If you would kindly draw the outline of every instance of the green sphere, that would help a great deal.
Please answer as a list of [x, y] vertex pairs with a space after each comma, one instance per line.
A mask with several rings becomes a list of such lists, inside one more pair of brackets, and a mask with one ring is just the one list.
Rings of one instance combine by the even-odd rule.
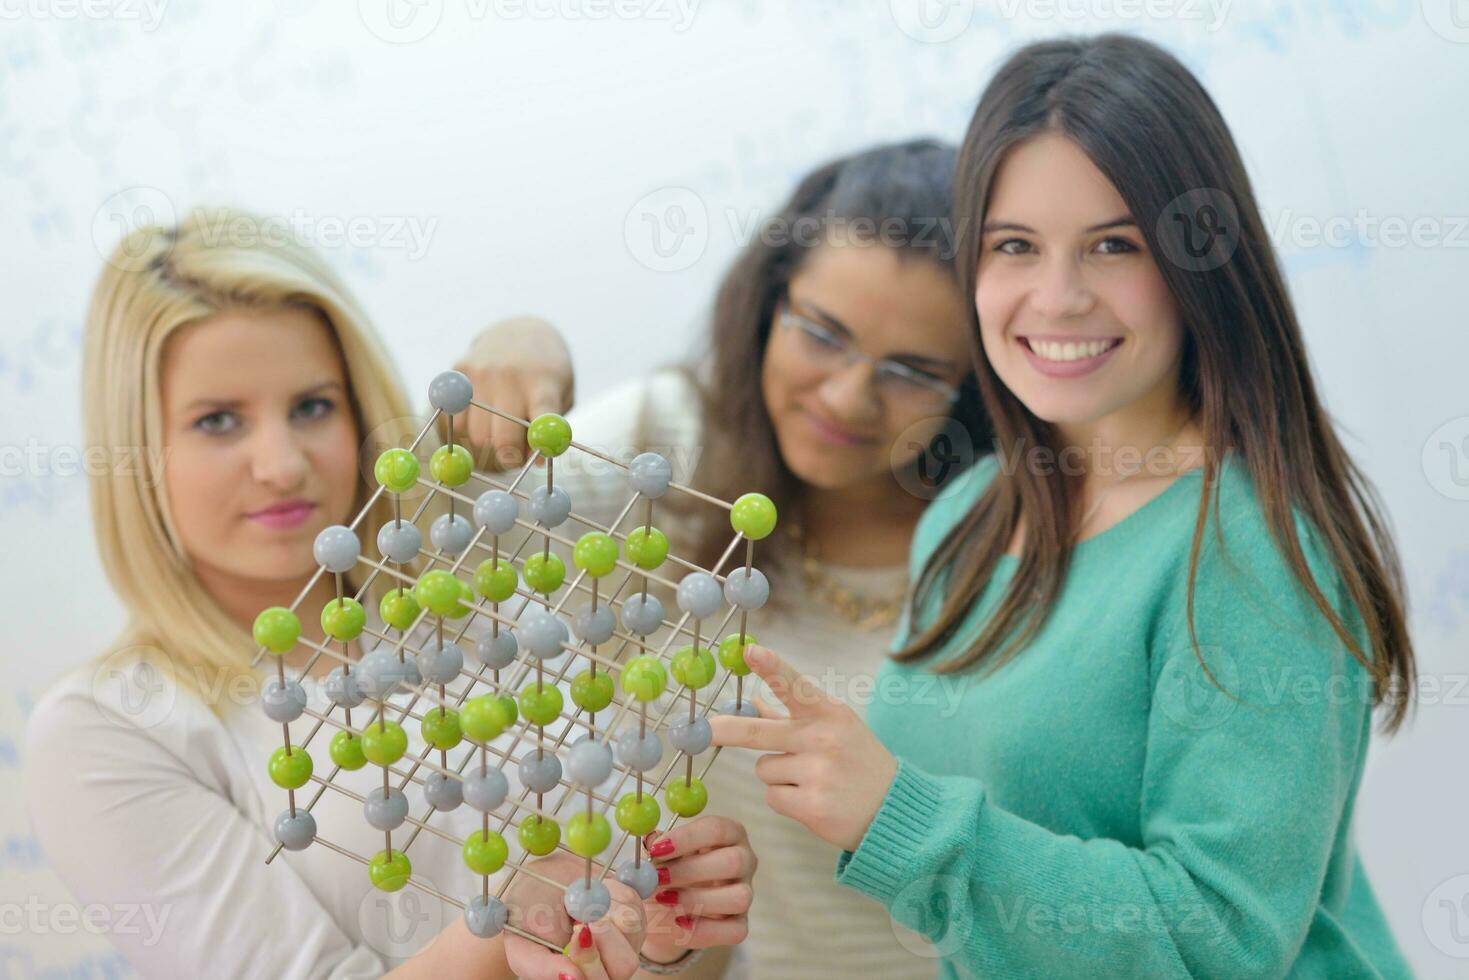
[[577, 568], [581, 569], [594, 578], [601, 578], [611, 573], [616, 567], [618, 556], [618, 548], [616, 542], [608, 534], [598, 531], [593, 531], [580, 536], [573, 550], [573, 561]]
[[387, 852], [378, 851], [369, 862], [369, 876], [373, 885], [383, 891], [391, 892], [400, 890], [407, 884], [412, 872], [411, 863], [406, 854], [400, 851]]
[[493, 874], [505, 865], [508, 855], [508, 846], [502, 835], [496, 831], [480, 829], [473, 832], [466, 838], [462, 851], [465, 863], [474, 873], [482, 875]]
[[721, 665], [730, 672], [738, 676], [748, 675], [752, 670], [745, 661], [745, 651], [747, 647], [758, 642], [754, 636], [748, 633], [743, 634], [743, 644], [739, 632], [724, 637], [718, 644], [718, 658]]
[[271, 780], [278, 786], [285, 789], [299, 789], [308, 782], [313, 771], [313, 762], [306, 749], [300, 746], [291, 746], [288, 753], [287, 747], [283, 746], [276, 749], [269, 759], [268, 770]]
[[473, 459], [467, 448], [461, 445], [441, 446], [433, 452], [430, 458], [430, 472], [434, 479], [449, 487], [457, 487], [467, 482], [473, 469]]
[[419, 462], [411, 451], [401, 448], [390, 448], [379, 456], [374, 467], [374, 474], [379, 484], [391, 492], [400, 494], [408, 491], [414, 486], [419, 476], [420, 470]]
[[621, 674], [621, 685], [624, 692], [643, 702], [655, 700], [664, 691], [666, 684], [666, 673], [663, 663], [656, 655], [644, 654], [631, 659], [623, 666]]
[[694, 777], [687, 781], [675, 779], [665, 787], [665, 800], [672, 811], [682, 817], [694, 817], [706, 807], [708, 801], [707, 790], [700, 779]]
[[573, 815], [568, 821], [566, 833], [567, 845], [575, 854], [584, 857], [592, 857], [600, 853], [609, 846], [611, 838], [611, 829], [605, 817], [600, 813], [588, 814], [583, 810]]
[[536, 552], [524, 560], [521, 572], [523, 580], [534, 591], [547, 594], [555, 591], [563, 583], [565, 575], [565, 567], [560, 557], [553, 552]]
[[545, 683], [538, 687], [536, 682], [532, 681], [523, 688], [519, 695], [519, 707], [521, 715], [532, 724], [544, 726], [553, 723], [563, 708], [563, 697], [558, 687], [553, 683]]
[[669, 544], [666, 536], [657, 527], [641, 526], [629, 532], [625, 540], [624, 549], [629, 560], [640, 568], [646, 570], [653, 570], [659, 567], [667, 557], [669, 550]]
[[564, 453], [570, 445], [572, 438], [572, 431], [569, 423], [563, 416], [553, 413], [547, 413], [539, 416], [530, 423], [527, 433], [527, 441], [530, 447], [546, 457], [557, 457]]
[[474, 575], [474, 587], [485, 598], [493, 602], [502, 602], [514, 595], [518, 582], [518, 573], [513, 565], [497, 557], [484, 560], [477, 568]]
[[381, 600], [379, 609], [380, 617], [386, 625], [401, 630], [407, 630], [418, 619], [421, 609], [412, 591], [399, 587], [385, 594]]
[[487, 743], [499, 737], [507, 726], [504, 716], [503, 702], [510, 702], [512, 714], [514, 710], [514, 702], [495, 694], [482, 694], [468, 700], [462, 707], [459, 718], [459, 724], [463, 735], [476, 742]]
[[769, 498], [760, 493], [746, 493], [737, 499], [732, 506], [730, 519], [733, 529], [751, 540], [760, 540], [769, 535], [776, 525], [777, 515], [775, 506]]
[[340, 641], [349, 641], [361, 635], [366, 623], [365, 610], [359, 601], [350, 597], [334, 598], [324, 605], [320, 617], [321, 627], [328, 636]]
[[389, 766], [402, 758], [407, 749], [407, 736], [401, 726], [395, 722], [380, 719], [369, 724], [362, 734], [363, 752], [370, 761], [380, 766]]
[[594, 674], [589, 670], [578, 675], [573, 679], [570, 689], [572, 702], [587, 712], [596, 712], [604, 709], [611, 703], [614, 692], [614, 683], [611, 673], [604, 670]]
[[459, 609], [460, 588], [459, 581], [452, 573], [443, 569], [434, 569], [422, 573], [414, 588], [415, 598], [419, 605], [440, 616], [450, 616]]
[[290, 651], [299, 637], [301, 628], [299, 620], [293, 612], [283, 607], [277, 606], [268, 608], [259, 613], [254, 622], [252, 632], [255, 643], [275, 654], [283, 654]]
[[454, 748], [462, 739], [460, 716], [454, 710], [441, 707], [429, 708], [423, 717], [421, 724], [421, 733], [424, 741], [435, 748], [443, 750]]
[[618, 800], [615, 810], [615, 818], [619, 827], [626, 832], [642, 838], [656, 828], [661, 817], [661, 810], [657, 801], [652, 793], [644, 792], [640, 802], [635, 792], [628, 792]]
[[553, 820], [532, 813], [523, 820], [518, 829], [519, 842], [524, 850], [535, 856], [545, 856], [555, 850], [560, 838], [559, 825]]
[[455, 604], [453, 610], [444, 614], [448, 619], [459, 619], [468, 615], [476, 598], [473, 589], [466, 580], [456, 578], [455, 580], [458, 584], [458, 600]]
[[333, 737], [329, 746], [329, 754], [334, 764], [344, 770], [355, 771], [364, 767], [367, 763], [360, 736], [347, 731], [338, 731]]
[[671, 659], [671, 672], [675, 682], [692, 689], [702, 688], [712, 681], [716, 672], [715, 658], [708, 648], [702, 647], [696, 652], [693, 646], [686, 646], [675, 652]]

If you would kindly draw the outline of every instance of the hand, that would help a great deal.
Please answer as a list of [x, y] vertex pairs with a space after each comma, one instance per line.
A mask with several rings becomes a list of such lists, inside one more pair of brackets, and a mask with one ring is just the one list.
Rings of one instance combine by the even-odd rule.
[[721, 715], [710, 718], [715, 746], [739, 746], [769, 753], [756, 761], [755, 774], [767, 785], [766, 800], [771, 810], [799, 821], [820, 838], [848, 851], [856, 850], [881, 805], [897, 772], [896, 760], [852, 709], [822, 690], [814, 681], [792, 669], [767, 648], [753, 645], [746, 649], [746, 662], [790, 712], [782, 718], [773, 707], [755, 698], [761, 718]]
[[738, 944], [748, 936], [747, 915], [753, 899], [752, 878], [758, 863], [743, 825], [725, 817], [706, 815], [681, 823], [665, 833], [654, 832], [646, 840], [659, 875], [659, 890], [645, 904], [648, 932], [641, 951], [649, 960], [670, 963], [691, 949]]
[[504, 934], [506, 956], [514, 975], [532, 980], [604, 980], [625, 980], [639, 970], [638, 952], [645, 933], [643, 905], [636, 892], [609, 875], [602, 879], [613, 900], [607, 915], [592, 924], [575, 923], [566, 913], [562, 902], [563, 886], [585, 875], [586, 861], [563, 851], [546, 858], [532, 861], [525, 867], [557, 883], [553, 885], [524, 873], [518, 874], [505, 902], [515, 911], [509, 924], [563, 946], [562, 954], [507, 930]]
[[[478, 401], [529, 420], [547, 412], [564, 413], [570, 409], [574, 396], [574, 381], [570, 354], [559, 332], [549, 322], [532, 316], [518, 316], [499, 321], [482, 332], [455, 366], [470, 378]], [[481, 469], [497, 471], [520, 465], [530, 454], [523, 427], [515, 423], [473, 407], [453, 417], [457, 438], [469, 447]]]

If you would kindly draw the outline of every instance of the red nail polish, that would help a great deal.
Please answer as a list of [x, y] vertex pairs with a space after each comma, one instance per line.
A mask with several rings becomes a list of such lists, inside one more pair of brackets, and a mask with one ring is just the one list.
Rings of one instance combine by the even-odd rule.
[[665, 838], [654, 843], [649, 849], [649, 855], [656, 858], [665, 856], [671, 854], [674, 849], [674, 842]]
[[678, 894], [676, 890], [669, 889], [656, 893], [654, 897], [656, 902], [664, 905], [673, 906], [678, 904]]
[[645, 847], [651, 847], [658, 835], [658, 831], [651, 831], [642, 838], [643, 843]]
[[566, 973], [562, 972], [558, 974], [558, 980], [577, 980], [573, 975]]
[[680, 928], [688, 930], [692, 929], [694, 924], [694, 918], [689, 915], [680, 915], [675, 918], [675, 924]]
[[666, 867], [657, 867], [658, 884], [663, 885], [671, 884], [671, 870]]
[[588, 925], [583, 925], [580, 933], [578, 939], [579, 946], [583, 949], [587, 949], [593, 946], [593, 936]]

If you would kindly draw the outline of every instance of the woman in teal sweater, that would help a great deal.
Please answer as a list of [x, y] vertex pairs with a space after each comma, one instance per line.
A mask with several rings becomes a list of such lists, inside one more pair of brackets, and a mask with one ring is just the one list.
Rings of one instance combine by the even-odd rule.
[[1408, 973], [1352, 846], [1352, 816], [1376, 705], [1389, 731], [1403, 722], [1414, 677], [1397, 556], [1371, 488], [1340, 445], [1315, 391], [1299, 328], [1234, 142], [1208, 95], [1174, 58], [1144, 41], [1114, 35], [1030, 45], [1006, 62], [980, 100], [959, 162], [956, 204], [965, 290], [976, 299], [975, 363], [997, 448], [933, 503], [919, 524], [911, 553], [915, 587], [891, 660], [877, 676], [867, 723], [762, 647], [746, 656], [789, 713], [761, 704], [762, 718], [719, 717], [714, 742], [770, 752], [756, 765], [770, 806], [842, 848], [836, 880], [871, 896], [937, 946], [944, 976], [1400, 976]]

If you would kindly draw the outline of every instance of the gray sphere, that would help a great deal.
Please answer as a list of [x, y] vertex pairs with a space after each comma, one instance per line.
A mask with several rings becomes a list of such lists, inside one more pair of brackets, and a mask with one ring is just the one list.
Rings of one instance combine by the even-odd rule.
[[302, 807], [298, 807], [293, 815], [289, 809], [279, 814], [274, 824], [274, 833], [277, 840], [285, 849], [293, 851], [303, 850], [314, 840], [317, 830], [316, 822], [312, 814]]
[[421, 682], [416, 662], [411, 656], [400, 661], [394, 649], [386, 647], [378, 647], [363, 657], [356, 666], [357, 685], [365, 696], [377, 699], [383, 699], [411, 686], [417, 687]]
[[537, 523], [548, 528], [555, 528], [565, 521], [570, 514], [572, 503], [569, 495], [563, 487], [555, 486], [549, 496], [544, 485], [535, 488], [529, 495], [528, 511], [532, 519]]
[[347, 708], [356, 707], [366, 698], [358, 685], [356, 665], [345, 665], [336, 668], [328, 675], [324, 683], [325, 696], [334, 704]]
[[361, 545], [356, 533], [344, 525], [333, 525], [322, 530], [314, 540], [313, 552], [316, 562], [331, 572], [342, 573], [350, 571], [354, 566], [361, 552]]
[[293, 721], [302, 715], [307, 705], [307, 695], [301, 684], [297, 680], [287, 679], [283, 684], [278, 677], [270, 677], [263, 685], [261, 693], [261, 701], [265, 714], [273, 721], [285, 723]]
[[473, 395], [473, 387], [468, 377], [460, 372], [451, 370], [440, 373], [431, 382], [429, 388], [429, 401], [433, 407], [450, 414], [458, 414], [468, 408]]
[[602, 784], [609, 776], [612, 770], [613, 758], [611, 750], [605, 742], [598, 741], [591, 735], [586, 735], [577, 740], [572, 746], [569, 752], [566, 767], [567, 775], [570, 781], [584, 787], [594, 788]]
[[708, 749], [712, 739], [712, 731], [709, 721], [701, 716], [689, 721], [686, 717], [670, 725], [668, 729], [668, 738], [671, 745], [679, 751], [692, 755], [697, 755]]
[[390, 789], [385, 792], [382, 787], [377, 787], [367, 792], [363, 805], [364, 817], [371, 826], [379, 830], [394, 830], [401, 826], [408, 816], [409, 806], [406, 796], [398, 789]]
[[445, 641], [440, 649], [432, 639], [427, 649], [417, 658], [419, 671], [422, 677], [430, 683], [441, 684], [449, 684], [457, 678], [464, 665], [464, 656], [460, 647], [453, 642]]
[[518, 772], [521, 784], [532, 792], [541, 793], [548, 793], [558, 785], [562, 775], [562, 765], [554, 751], [533, 749], [522, 755], [519, 761]]
[[652, 452], [644, 452], [635, 457], [629, 465], [628, 477], [630, 485], [638, 493], [650, 498], [656, 499], [666, 494], [672, 475], [671, 465], [668, 460], [660, 454]]
[[640, 739], [637, 729], [631, 729], [619, 735], [614, 744], [614, 751], [618, 763], [634, 771], [646, 772], [657, 766], [663, 755], [663, 746], [655, 731], [650, 728]]
[[658, 887], [658, 879], [657, 866], [645, 859], [635, 864], [631, 858], [616, 865], [614, 872], [616, 879], [634, 890], [640, 898], [646, 900], [651, 897]]
[[463, 801], [463, 784], [458, 780], [436, 771], [430, 773], [425, 779], [424, 796], [427, 803], [437, 811], [446, 812], [457, 809]]
[[569, 635], [565, 622], [559, 617], [538, 606], [532, 606], [523, 612], [517, 622], [516, 630], [519, 642], [530, 656], [543, 660], [558, 656], [562, 651], [562, 645], [568, 641]]
[[484, 492], [477, 498], [473, 510], [474, 519], [492, 535], [501, 535], [509, 533], [514, 527], [519, 513], [518, 501], [513, 495], [505, 491], [492, 489]]
[[609, 891], [601, 881], [593, 879], [589, 885], [585, 878], [576, 880], [566, 888], [563, 898], [563, 905], [568, 915], [576, 921], [586, 923], [600, 920], [610, 908], [611, 898]]
[[385, 558], [401, 564], [409, 562], [416, 558], [422, 546], [422, 535], [418, 527], [409, 521], [405, 520], [400, 522], [389, 521], [380, 528], [377, 537], [377, 545], [380, 552]]
[[462, 515], [457, 513], [452, 515], [445, 514], [435, 519], [430, 528], [430, 540], [433, 546], [446, 554], [457, 556], [468, 548], [474, 535], [473, 525]]
[[751, 611], [761, 609], [769, 599], [770, 589], [768, 580], [764, 574], [757, 569], [740, 567], [733, 570], [727, 575], [723, 592], [725, 600], [732, 606], [744, 610]]
[[656, 631], [662, 624], [664, 613], [661, 601], [651, 593], [645, 596], [641, 593], [636, 593], [623, 600], [621, 611], [623, 625], [629, 631], [639, 635], [647, 635]]
[[462, 795], [464, 802], [474, 809], [486, 813], [491, 812], [503, 804], [508, 795], [509, 789], [508, 780], [500, 769], [490, 766], [481, 766], [465, 774], [463, 780]]
[[680, 609], [697, 620], [710, 618], [718, 611], [722, 603], [723, 596], [717, 580], [707, 572], [693, 572], [683, 578], [677, 588], [677, 602]]
[[481, 938], [492, 938], [502, 932], [508, 921], [508, 909], [502, 901], [496, 897], [480, 894], [470, 898], [465, 907], [465, 927], [475, 936]]
[[615, 630], [616, 620], [609, 606], [601, 605], [594, 610], [589, 606], [584, 606], [575, 614], [573, 626], [579, 638], [584, 642], [594, 646], [605, 643], [610, 640]]
[[486, 633], [477, 640], [475, 650], [477, 659], [485, 666], [492, 669], [502, 669], [514, 663], [518, 652], [518, 644], [516, 636], [513, 631], [502, 624], [497, 634]]
[[759, 713], [753, 702], [747, 698], [737, 708], [735, 699], [731, 698], [717, 705], [716, 712], [723, 714], [732, 714], [744, 717], [759, 718]]

